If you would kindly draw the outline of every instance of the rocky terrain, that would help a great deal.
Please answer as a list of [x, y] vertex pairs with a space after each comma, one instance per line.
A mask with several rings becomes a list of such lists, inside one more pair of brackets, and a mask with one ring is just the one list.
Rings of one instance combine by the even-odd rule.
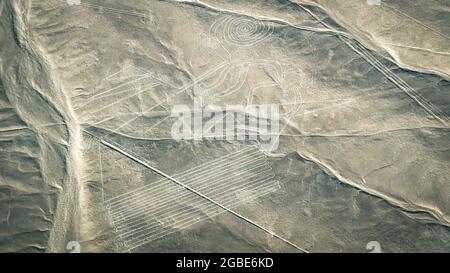
[[[0, 252], [369, 252], [371, 243], [376, 242], [383, 252], [450, 252], [450, 25], [450, 2], [446, 0], [197, 0], [39, 0], [0, 0]], [[231, 106], [277, 105], [277, 116], [263, 117], [279, 132], [274, 136], [259, 128], [232, 129], [236, 137], [174, 137], [174, 125], [179, 121], [172, 111], [181, 105], [204, 113], [214, 105], [217, 113], [251, 119], [253, 114]], [[251, 135], [270, 136], [271, 149], [261, 149], [261, 141]]]

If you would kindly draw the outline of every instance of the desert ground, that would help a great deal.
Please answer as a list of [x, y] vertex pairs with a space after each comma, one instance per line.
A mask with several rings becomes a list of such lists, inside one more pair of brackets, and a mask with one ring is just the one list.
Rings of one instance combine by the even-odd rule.
[[364, 252], [450, 252], [450, 1], [444, 0], [102, 0], [0, 0], [0, 252]]

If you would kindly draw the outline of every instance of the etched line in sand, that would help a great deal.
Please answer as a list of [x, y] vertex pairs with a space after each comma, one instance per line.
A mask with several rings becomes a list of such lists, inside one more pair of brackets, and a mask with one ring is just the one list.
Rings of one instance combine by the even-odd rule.
[[[440, 108], [436, 106], [421, 95], [413, 88], [396, 74], [390, 70], [382, 63], [368, 50], [357, 41], [351, 37], [337, 33], [338, 37], [345, 43], [354, 51], [358, 54], [362, 56], [365, 60], [379, 71], [388, 79], [397, 86], [400, 90], [404, 91], [407, 95], [415, 101], [426, 111], [437, 120], [439, 121], [447, 127], [450, 127], [450, 119]], [[323, 21], [315, 14], [312, 11], [300, 4], [298, 4], [301, 8], [307, 12], [320, 23], [326, 27], [331, 30], [335, 30], [334, 28]]]
[[[231, 204], [224, 204], [202, 193], [190, 186], [184, 183], [147, 163], [145, 160], [133, 155], [126, 151], [118, 145], [106, 141], [100, 138], [100, 142], [105, 146], [119, 153], [140, 164], [165, 178], [174, 184], [171, 185], [181, 187], [181, 189], [191, 192], [195, 198], [197, 197], [206, 201], [218, 209], [221, 209], [229, 213], [268, 234], [303, 252], [308, 252], [294, 243], [277, 234], [261, 225], [249, 219], [230, 208]], [[154, 237], [147, 238], [147, 239], [141, 237], [149, 235], [148, 234], [140, 236], [133, 241], [129, 241], [125, 244], [129, 246], [127, 250], [128, 252], [153, 240]], [[178, 228], [186, 226], [186, 219], [181, 222], [178, 222]], [[165, 234], [168, 232], [164, 230], [157, 233], [160, 239], [161, 234]], [[188, 220], [189, 226], [191, 223], [192, 220]], [[194, 223], [198, 221], [196, 216]], [[90, 133], [86, 132], [94, 137], [96, 137]], [[272, 178], [267, 178], [272, 182]], [[153, 231], [151, 235], [154, 236]], [[252, 196], [258, 196], [256, 194]]]

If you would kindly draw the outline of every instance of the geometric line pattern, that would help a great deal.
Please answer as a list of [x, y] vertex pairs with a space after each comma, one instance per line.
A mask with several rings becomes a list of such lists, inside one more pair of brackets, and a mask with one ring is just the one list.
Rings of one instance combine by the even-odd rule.
[[[172, 183], [169, 179], [164, 178], [105, 201], [105, 206], [109, 214], [111, 222], [120, 238], [123, 240], [129, 251], [136, 248], [215, 216], [225, 211], [209, 201], [194, 194], [182, 186]], [[279, 188], [278, 182], [274, 180], [274, 174], [266, 159], [265, 155], [261, 153], [259, 149], [252, 146], [219, 158], [172, 176], [193, 189], [227, 207], [232, 208], [252, 201], [259, 197], [275, 191]]]

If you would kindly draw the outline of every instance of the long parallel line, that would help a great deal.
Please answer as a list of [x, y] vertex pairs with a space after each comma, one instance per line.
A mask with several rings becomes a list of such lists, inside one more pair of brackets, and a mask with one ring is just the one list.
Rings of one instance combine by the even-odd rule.
[[[99, 96], [112, 91], [116, 89], [121, 88], [130, 84], [136, 81], [142, 80], [147, 78], [151, 78], [153, 77], [150, 72], [149, 74], [148, 71], [146, 74], [140, 75], [130, 76], [133, 77], [140, 77], [136, 79], [132, 79], [126, 82], [112, 88], [102, 91], [99, 93], [94, 94], [90, 94], [89, 97], [90, 101], [89, 101], [83, 105], [73, 110], [78, 110], [85, 106], [87, 104], [94, 100]], [[123, 69], [121, 69], [121, 70], [109, 76], [102, 80], [102, 81], [110, 78], [110, 77], [123, 71]], [[132, 90], [132, 87], [131, 89], [127, 89], [126, 91]], [[158, 79], [153, 78], [156, 80]], [[122, 93], [122, 90], [121, 92], [118, 93]]]
[[[87, 113], [88, 114], [92, 116], [94, 114], [102, 111], [110, 107], [122, 102], [135, 96], [153, 89], [155, 87], [161, 85], [159, 84], [148, 88], [142, 89], [144, 90], [139, 90], [139, 92], [132, 94], [128, 96], [123, 97], [116, 101], [108, 105]], [[76, 111], [86, 106], [89, 102], [87, 102], [87, 103], [80, 107], [75, 110]]]
[[[124, 207], [120, 207], [116, 210], [109, 210], [112, 212], [111, 216], [115, 217], [116, 220], [121, 220], [125, 215], [130, 216], [136, 214], [138, 210], [144, 207], [144, 209], [149, 209], [156, 208], [156, 206], [165, 205], [169, 201], [175, 199], [180, 201], [183, 200], [178, 198], [182, 198], [186, 196], [185, 191], [182, 191], [180, 195], [170, 194], [166, 195], [159, 200], [159, 196], [152, 196], [151, 200], [144, 200], [144, 203], [140, 203], [136, 206], [128, 207], [128, 205], [124, 205]], [[239, 180], [229, 184], [223, 184], [220, 186], [213, 188], [216, 189], [209, 192], [210, 193], [216, 192], [216, 190], [222, 189], [225, 187], [229, 187], [237, 183], [242, 183]], [[260, 175], [253, 173], [249, 173], [242, 176], [246, 179], [249, 179], [254, 177], [258, 177]], [[196, 189], [200, 190], [208, 189], [210, 187], [206, 186], [201, 188]], [[221, 181], [230, 181], [231, 178], [226, 178]], [[125, 213], [130, 210], [133, 210], [129, 215]], [[271, 175], [270, 171], [266, 171], [267, 175]], [[274, 178], [273, 174], [271, 177]], [[150, 206], [151, 208], [145, 207]], [[157, 202], [155, 203], [155, 199]]]
[[[157, 239], [168, 229], [172, 230], [185, 228], [189, 226], [203, 221], [209, 218], [213, 218], [225, 212], [222, 210], [217, 210], [212, 204], [208, 204], [202, 208], [198, 208], [192, 207], [182, 212], [187, 214], [186, 215], [178, 218], [170, 223], [166, 224], [161, 224], [155, 223], [150, 227], [145, 227], [135, 233], [127, 234], [119, 234], [120, 238], [128, 244], [132, 242], [143, 240], [148, 241], [152, 241]], [[256, 199], [260, 197], [271, 193], [276, 190], [273, 188], [261, 187], [259, 194], [255, 194], [254, 196], [246, 198], [243, 202], [249, 202]], [[227, 200], [225, 204], [233, 208], [239, 206], [232, 200]]]
[[102, 96], [97, 97], [93, 98], [90, 98], [89, 102], [86, 104], [91, 103], [97, 100], [108, 98], [108, 97], [120, 95], [124, 93], [128, 93], [131, 91], [137, 90], [140, 91], [144, 89], [148, 90], [161, 84], [158, 82], [150, 82], [152, 83], [142, 84], [138, 90], [136, 87], [136, 86], [131, 87], [123, 90], [123, 89], [117, 91], [113, 93], [108, 93]]
[[307, 252], [307, 251], [279, 235], [259, 224], [227, 207], [208, 197], [199, 192], [187, 185], [181, 182], [160, 170], [152, 166], [146, 162], [139, 158], [132, 155], [126, 151], [121, 149], [113, 144], [105, 141], [104, 139], [100, 140], [102, 144], [119, 153], [140, 164], [158, 174], [168, 179], [174, 183], [182, 187], [196, 195], [207, 200], [212, 203], [233, 215], [239, 219], [244, 221], [253, 226], [273, 236], [295, 248], [303, 252]]
[[[105, 81], [111, 79], [109, 78], [113, 78], [117, 75], [129, 68], [132, 67], [132, 64], [128, 64], [124, 66], [120, 69], [120, 70], [113, 73], [108, 76], [107, 76], [102, 80], [100, 81]], [[134, 76], [130, 76], [130, 77], [134, 77], [138, 75], [132, 75]], [[149, 73], [144, 73], [147, 74]], [[109, 71], [108, 73], [110, 73]], [[143, 73], [142, 75], [144, 75]], [[141, 76], [140, 74], [139, 76]]]
[[[203, 189], [205, 184], [206, 186], [209, 181], [216, 177], [229, 173], [231, 171], [239, 171], [244, 168], [251, 167], [250, 171], [251, 170], [255, 169], [256, 165], [251, 166], [231, 166], [230, 169], [223, 169], [219, 170], [215, 173], [211, 174], [211, 176], [206, 177], [204, 175], [187, 180], [187, 181], [191, 181], [194, 179], [201, 179], [192, 182], [191, 186], [202, 186]], [[131, 202], [136, 201], [142, 200], [149, 197], [143, 194], [135, 195], [130, 197], [125, 200], [123, 200], [119, 203], [115, 203], [114, 206], [106, 206], [110, 209], [114, 210], [118, 206], [122, 206]], [[146, 190], [146, 194], [151, 194], [163, 188], [168, 185], [163, 183], [163, 181], [154, 187], [151, 191], [150, 189]], [[171, 194], [177, 190], [174, 187], [174, 190], [168, 190], [162, 195], [157, 196], [160, 198], [166, 197], [164, 195]], [[260, 162], [257, 167], [262, 167], [268, 164], [264, 161]], [[255, 165], [259, 160], [254, 160], [250, 162]], [[220, 180], [213, 184], [209, 184], [209, 186], [213, 186], [220, 182]]]
[[[408, 94], [413, 97], [412, 98], [416, 100], [420, 100], [420, 103], [426, 104], [427, 106], [432, 108], [440, 114], [445, 116], [445, 114], [437, 107], [432, 103], [425, 98], [419, 93], [410, 86], [402, 79], [397, 75], [390, 70], [374, 56], [364, 48], [356, 42], [351, 43], [349, 40], [348, 42], [351, 46], [355, 47], [354, 49], [359, 53], [365, 57], [367, 61], [377, 68], [381, 72], [398, 86], [404, 91], [412, 94]], [[433, 110], [425, 108], [429, 112]], [[408, 89], [404, 90], [403, 89]]]
[[[156, 183], [154, 183], [145, 186], [147, 187], [139, 192], [134, 192], [133, 194], [119, 200], [107, 204], [107, 207], [112, 208], [123, 203], [125, 203], [129, 200], [146, 194], [149, 192], [152, 192], [161, 188], [165, 184], [161, 183], [165, 180], [161, 180]], [[208, 169], [189, 177], [189, 173], [182, 176], [178, 176], [177, 179], [186, 178], [190, 178], [190, 180], [197, 179], [202, 179], [194, 183], [197, 184], [204, 179], [205, 175], [209, 175], [210, 173]], [[266, 162], [260, 154], [256, 154], [257, 158], [256, 159], [254, 154], [249, 154], [238, 159], [241, 161], [248, 159], [251, 164], [261, 161]], [[230, 164], [228, 168], [222, 167], [216, 170], [217, 173], [210, 175], [213, 177], [219, 174], [227, 173], [230, 169], [233, 170], [236, 168], [241, 168], [243, 165], [234, 164]]]
[[[150, 90], [160, 85], [160, 83], [152, 83], [154, 84], [149, 84], [144, 86], [139, 89], [133, 88], [131, 88], [117, 92], [112, 94], [108, 94], [99, 98], [91, 99], [85, 102], [85, 103], [81, 106], [74, 110], [77, 111], [96, 101], [101, 99], [102, 100], [108, 99], [110, 97], [120, 95], [123, 93], [131, 93], [131, 91], [137, 91], [125, 97], [120, 97], [119, 100], [114, 101], [113, 104], [110, 104], [100, 109], [94, 110], [96, 111], [91, 113], [96, 113], [118, 103], [119, 102], [123, 101], [138, 95]], [[110, 119], [107, 118], [105, 119], [104, 119], [99, 122], [93, 123], [96, 124], [103, 123], [108, 120]]]
[[[350, 44], [355, 47], [355, 50], [366, 57], [366, 60], [374, 66], [387, 77], [396, 85], [406, 93], [424, 108], [429, 113], [442, 122], [448, 126], [449, 119], [445, 113], [439, 108], [425, 98], [413, 88], [397, 75], [390, 70], [383, 64], [374, 56], [368, 52], [358, 44], [356, 42]], [[442, 116], [443, 120], [438, 116], [435, 112]], [[434, 109], [434, 113], [432, 109]]]
[[[178, 89], [178, 91], [173, 94], [169, 95], [166, 99], [155, 105], [149, 108], [144, 110], [144, 112], [150, 111], [158, 107], [164, 103], [165, 103], [171, 98], [175, 96], [180, 94], [189, 88], [193, 87], [196, 83], [201, 81], [208, 76], [223, 67], [228, 63], [222, 63], [213, 69], [209, 71], [198, 77], [198, 78], [187, 84]], [[138, 116], [127, 121], [113, 130], [104, 137], [106, 137], [118, 131], [132, 122], [141, 116], [139, 114]]]
[[[254, 147], [247, 147], [245, 148], [237, 151], [209, 162], [192, 168], [179, 173], [176, 175], [182, 175], [189, 174], [193, 173], [193, 171], [197, 172], [199, 170], [203, 168], [214, 166], [217, 162], [217, 164], [222, 162], [226, 159], [228, 159], [231, 157], [239, 154], [248, 152], [252, 150], [256, 150], [256, 148]], [[145, 185], [128, 192], [119, 195], [104, 201], [108, 203], [112, 201], [121, 198], [124, 196], [132, 194], [143, 189], [152, 186], [150, 185]], [[164, 178], [161, 178], [158, 182], [164, 181]]]
[[[129, 214], [124, 214], [128, 209], [127, 208], [119, 214], [117, 211], [112, 211], [111, 215], [115, 224], [119, 225], [136, 217], [140, 214], [145, 214], [151, 212], [157, 211], [156, 214], [164, 213], [164, 209], [170, 208], [174, 202], [183, 202], [183, 197], [189, 197], [187, 196], [172, 196], [168, 195], [170, 196], [165, 197], [163, 201], [159, 202], [154, 207], [152, 201], [149, 201], [144, 204], [140, 204], [140, 207], [130, 208], [129, 210], [133, 211]], [[240, 188], [235, 186], [240, 184], [240, 181], [230, 184], [223, 184], [222, 187], [218, 187], [210, 192], [204, 194], [217, 194], [217, 190], [225, 190], [224, 193], [230, 191], [228, 188], [232, 187], [233, 190], [242, 190], [247, 189], [252, 183], [246, 185]], [[249, 179], [253, 177], [257, 177], [259, 174], [247, 174], [244, 179]], [[267, 176], [264, 178], [262, 177], [254, 183], [264, 180], [265, 178], [269, 178], [273, 179], [275, 176]], [[270, 175], [270, 172], [268, 171], [267, 175]], [[186, 198], [187, 201], [190, 198]], [[149, 209], [148, 206], [152, 206]], [[228, 179], [224, 181], [228, 181]], [[250, 190], [252, 188], [248, 188]]]
[[[117, 207], [123, 206], [125, 204], [129, 203], [133, 200], [138, 200], [144, 198], [149, 194], [153, 193], [156, 190], [161, 190], [165, 194], [169, 194], [177, 192], [176, 188], [169, 189], [164, 186], [164, 182], [168, 182], [163, 180], [153, 184], [154, 189], [150, 188], [146, 188], [144, 192], [128, 196], [126, 199], [121, 199], [120, 202], [116, 202], [110, 205], [106, 205], [106, 207], [113, 210]], [[195, 181], [195, 185], [199, 186], [203, 186], [206, 181], [209, 177], [203, 175], [196, 178], [202, 180]], [[223, 174], [227, 173], [227, 169], [222, 169], [216, 173], [211, 176], [212, 177]], [[241, 166], [232, 166], [232, 169], [236, 171], [240, 170]], [[259, 162], [257, 161], [252, 161], [253, 165]], [[257, 165], [262, 165], [266, 162], [263, 162]], [[159, 197], [165, 197], [164, 196]]]
[[[242, 153], [244, 153], [248, 152], [252, 150], [256, 150], [255, 147], [248, 147], [241, 150], [232, 153], [215, 160], [212, 161], [195, 167], [179, 173], [177, 176], [182, 177], [183, 177], [187, 174], [191, 175], [189, 174], [195, 173], [205, 168], [209, 168], [216, 165], [217, 164], [224, 162], [224, 160], [227, 160]], [[150, 187], [150, 189], [152, 185], [145, 185], [128, 192], [118, 195], [105, 201], [107, 203], [113, 203], [113, 200], [121, 199], [124, 196], [130, 195]], [[164, 181], [164, 177], [158, 181], [159, 182]]]
[[103, 95], [120, 88], [128, 86], [135, 82], [150, 78], [153, 78], [153, 75], [149, 73], [150, 74], [137, 78], [138, 79], [133, 79], [124, 83], [120, 84], [119, 85], [114, 87], [100, 92], [95, 94], [92, 94], [91, 99], [95, 99], [102, 96]]
[[[195, 217], [187, 218], [182, 221], [178, 222], [176, 229], [164, 230], [157, 232], [158, 233], [149, 234], [145, 236], [140, 236], [131, 240], [125, 240], [128, 246], [131, 244], [129, 251], [138, 247], [146, 244], [178, 231], [193, 225], [199, 222], [198, 218]], [[216, 211], [209, 212], [214, 215], [210, 217], [214, 217], [221, 214], [226, 211]], [[262, 195], [266, 195], [274, 191], [274, 189], [263, 193]], [[234, 206], [234, 204], [230, 202], [229, 206]], [[213, 207], [213, 203], [208, 206]], [[133, 244], [132, 243], [138, 241]], [[299, 249], [303, 251], [305, 250]], [[258, 196], [255, 197], [258, 198]], [[204, 218], [205, 219], [208, 217]]]
[[[176, 219], [172, 222], [165, 225], [176, 229], [178, 225], [187, 221], [195, 220], [195, 223], [200, 222], [205, 219], [209, 217], [214, 217], [224, 212], [222, 211], [218, 211], [214, 204], [201, 202], [202, 200], [197, 201], [201, 203], [195, 204], [195, 203], [187, 209], [179, 211], [174, 215], [170, 218]], [[157, 222], [137, 229], [131, 230], [125, 233], [119, 234], [121, 238], [129, 242], [141, 239], [143, 237], [149, 237], [162, 228]], [[275, 187], [269, 187], [266, 185], [259, 185], [258, 188], [260, 194], [254, 194], [253, 196], [249, 196], [243, 199], [243, 202], [248, 202], [256, 199], [262, 196], [275, 191]], [[231, 195], [226, 199], [223, 200], [223, 203], [231, 207], [237, 207], [243, 203], [236, 203], [235, 196]], [[128, 240], [126, 239], [130, 237], [134, 237]], [[195, 213], [197, 212], [202, 213], [202, 214]]]
[[112, 8], [100, 5], [98, 5], [87, 3], [83, 3], [80, 5], [88, 7], [98, 8], [114, 13], [129, 15], [143, 18], [151, 20], [152, 18], [146, 14], [133, 11], [129, 10], [125, 10]]
[[[133, 245], [128, 249], [131, 250], [135, 248], [146, 244], [159, 239], [163, 237], [189, 227], [193, 225], [210, 217], [215, 217], [225, 212], [221, 211], [214, 210], [216, 211], [209, 211], [210, 216], [203, 215], [200, 217], [196, 217], [186, 218], [182, 221], [177, 222], [176, 228], [165, 227], [161, 227], [159, 231], [154, 231], [146, 236], [141, 236], [136, 239], [122, 239], [126, 245]], [[272, 190], [265, 192], [261, 195], [266, 195], [274, 191]], [[232, 205], [234, 204], [229, 204]]]
[[[368, 51], [364, 48], [359, 50], [355, 48], [354, 43], [360, 44], [355, 40], [352, 44], [350, 41], [352, 38], [344, 34], [338, 34], [338, 37], [345, 43], [353, 50], [364, 57], [371, 64], [397, 86], [435, 118], [441, 122], [448, 128], [448, 118], [446, 114], [443, 114], [445, 120], [443, 120], [438, 116], [431, 110], [426, 107], [423, 103], [414, 96], [411, 92], [415, 93], [416, 91], [394, 73], [388, 69], [385, 65], [376, 60], [377, 63], [379, 63], [379, 66], [375, 65], [369, 61]], [[320, 23], [330, 30], [335, 30], [334, 28], [323, 21], [315, 14], [307, 8], [299, 4], [302, 9], [307, 12]], [[427, 103], [433, 105], [435, 109], [442, 113], [440, 109], [426, 99], [422, 99]], [[399, 84], [403, 81], [404, 85]], [[369, 54], [374, 58], [376, 59], [373, 55]]]
[[[119, 231], [126, 230], [127, 232], [120, 234], [126, 235], [137, 232], [137, 231], [152, 228], [160, 222], [163, 222], [163, 219], [168, 219], [172, 218], [175, 219], [180, 216], [189, 212], [190, 208], [182, 210], [175, 210], [175, 212], [171, 214], [167, 213], [158, 217], [153, 218], [156, 222], [152, 224], [148, 224], [147, 222], [141, 223], [145, 219], [140, 219], [141, 221], [126, 228], [118, 228], [116, 225], [116, 230]], [[241, 200], [236, 200], [237, 198], [235, 192], [229, 192], [223, 196], [227, 197], [220, 201], [227, 204], [233, 204], [233, 206], [238, 206], [246, 202], [254, 200], [257, 195], [255, 194]], [[202, 199], [197, 198], [192, 201], [193, 203], [189, 204], [189, 207], [204, 211], [206, 214], [207, 209], [215, 207], [209, 203]], [[272, 184], [272, 186], [265, 183], [269, 178], [259, 184], [252, 191], [262, 191], [263, 189], [276, 188]]]
[[[111, 216], [115, 217], [115, 220], [120, 220], [123, 218], [137, 214], [139, 210], [144, 209], [150, 209], [156, 208], [156, 206], [164, 205], [174, 199], [181, 201], [186, 195], [185, 191], [183, 191], [177, 195], [172, 193], [166, 194], [159, 200], [159, 196], [153, 196], [148, 200], [144, 199], [142, 203], [137, 203], [133, 206], [128, 207], [127, 203], [124, 206], [117, 209], [110, 210], [111, 212]], [[215, 189], [208, 193], [213, 193], [224, 188], [229, 187], [237, 183], [242, 183], [242, 181], [237, 180], [232, 183], [228, 184], [223, 184], [214, 188]], [[260, 176], [259, 174], [252, 173], [248, 173], [242, 176], [246, 179], [256, 178]], [[261, 172], [268, 175], [271, 175], [270, 171], [261, 170]], [[199, 190], [209, 189], [209, 186], [205, 186], [201, 188], [196, 188]], [[224, 181], [229, 181], [233, 178], [231, 177], [221, 180]], [[130, 211], [131, 209], [132, 213], [126, 213]], [[157, 203], [153, 202], [157, 199]]]
[[[128, 209], [128, 206], [124, 206], [125, 209], [119, 207], [120, 211], [115, 210], [111, 210], [111, 215], [114, 219], [116, 223], [124, 218], [128, 218], [142, 212], [142, 210], [151, 211], [157, 209], [155, 208], [161, 209], [169, 203], [170, 206], [170, 201], [176, 200], [181, 202], [183, 197], [185, 197], [184, 191], [183, 193], [184, 196], [177, 195], [179, 196], [171, 195], [165, 196], [163, 200], [159, 201], [155, 204], [153, 202], [157, 197], [147, 201], [143, 203]], [[225, 185], [224, 183], [221, 187], [214, 188], [216, 189], [207, 193], [213, 193], [217, 191], [217, 190], [221, 190], [225, 187], [226, 188], [236, 184], [241, 183], [239, 181], [234, 183]], [[244, 179], [249, 179], [253, 177], [258, 177], [258, 174], [247, 174]], [[132, 209], [132, 212], [128, 214], [126, 212]], [[202, 190], [208, 187], [206, 187], [197, 190]], [[225, 179], [224, 181], [229, 181], [229, 179]], [[272, 179], [275, 176], [271, 176]], [[156, 205], [159, 206], [161, 207], [156, 207]], [[270, 174], [268, 171], [268, 175]]]

